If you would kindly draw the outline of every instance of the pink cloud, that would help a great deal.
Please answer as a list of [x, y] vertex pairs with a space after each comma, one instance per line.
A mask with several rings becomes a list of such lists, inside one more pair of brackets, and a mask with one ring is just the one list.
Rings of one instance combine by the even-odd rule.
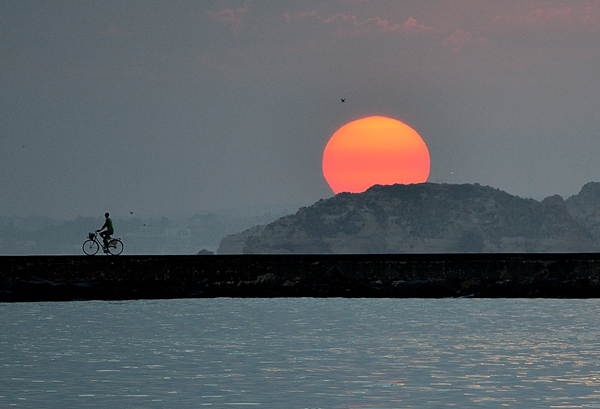
[[398, 24], [392, 24], [388, 22], [389, 21], [378, 17], [369, 18], [365, 20], [358, 20], [354, 15], [338, 14], [329, 18], [319, 19], [323, 22], [329, 24], [338, 21], [349, 23], [350, 27], [362, 32], [375, 31], [401, 31], [402, 27]]
[[584, 24], [593, 25], [597, 25], [600, 21], [600, 5], [596, 5], [594, 6], [588, 6], [581, 9], [578, 14], [580, 18], [580, 21]]
[[600, 26], [600, 4], [588, 5], [585, 6], [574, 2], [570, 5], [563, 8], [538, 8], [527, 13], [497, 16], [493, 19], [494, 23], [504, 26], [513, 27], [529, 27], [533, 28], [540, 27], [551, 27], [558, 26], [569, 27], [573, 29], [582, 28], [587, 29]]
[[419, 24], [415, 18], [411, 17], [410, 16], [408, 20], [404, 22], [403, 27], [403, 31], [409, 33], [428, 33], [433, 31], [433, 27], [429, 26], [426, 26], [422, 24]]
[[287, 22], [311, 18], [326, 24], [337, 24], [345, 26], [356, 32], [393, 32], [416, 33], [428, 33], [434, 31], [433, 27], [418, 23], [416, 19], [411, 17], [401, 25], [398, 23], [391, 23], [389, 20], [378, 17], [373, 17], [362, 20], [358, 19], [355, 15], [339, 13], [328, 17], [322, 17], [314, 10], [309, 12], [299, 13], [292, 15], [286, 13], [285, 18]]
[[240, 29], [242, 20], [242, 16], [249, 11], [249, 7], [247, 4], [243, 7], [234, 9], [230, 8], [221, 10], [217, 12], [211, 12], [210, 14], [216, 19], [223, 22], [231, 24], [233, 29], [234, 33], [238, 33]]
[[520, 14], [499, 16], [494, 19], [494, 22], [505, 23], [524, 26], [541, 26], [562, 21], [566, 21], [572, 17], [573, 13], [572, 7], [568, 6], [563, 8], [557, 8], [539, 9], [533, 10], [526, 14]]

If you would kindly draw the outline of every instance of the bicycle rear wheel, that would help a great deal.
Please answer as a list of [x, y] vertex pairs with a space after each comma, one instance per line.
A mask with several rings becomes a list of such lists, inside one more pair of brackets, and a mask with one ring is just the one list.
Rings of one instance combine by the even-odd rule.
[[98, 252], [100, 247], [98, 243], [94, 240], [86, 240], [83, 244], [82, 248], [85, 254], [90, 256], [94, 255]]
[[121, 254], [124, 248], [124, 246], [120, 239], [113, 239], [111, 241], [110, 239], [108, 246], [107, 245], [108, 252], [112, 255], [117, 255]]

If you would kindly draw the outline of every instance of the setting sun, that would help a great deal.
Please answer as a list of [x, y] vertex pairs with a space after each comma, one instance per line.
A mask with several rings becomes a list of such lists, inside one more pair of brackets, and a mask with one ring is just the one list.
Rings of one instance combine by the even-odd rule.
[[357, 193], [363, 192], [373, 185], [378, 184], [384, 185], [421, 183], [426, 181], [430, 171], [430, 159], [427, 147], [418, 133], [406, 124], [394, 119], [378, 116], [373, 116], [353, 121], [343, 126], [333, 134], [324, 151], [323, 158], [323, 175], [334, 193], [346, 192]]

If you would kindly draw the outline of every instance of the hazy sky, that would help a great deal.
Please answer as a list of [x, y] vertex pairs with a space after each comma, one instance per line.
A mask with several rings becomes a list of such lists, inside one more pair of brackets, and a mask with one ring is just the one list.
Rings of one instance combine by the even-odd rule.
[[346, 122], [370, 115], [390, 116], [411, 125], [423, 138], [431, 152], [431, 182], [482, 183], [526, 198], [576, 194], [585, 182], [600, 180], [600, 104], [600, 1], [469, 0], [335, 1], [52, 1], [4, 0], [0, 2], [0, 215], [44, 215], [63, 218], [103, 214], [107, 210], [115, 214], [151, 214], [283, 203], [310, 203], [334, 195], [323, 178], [321, 167], [322, 152], [330, 136]]

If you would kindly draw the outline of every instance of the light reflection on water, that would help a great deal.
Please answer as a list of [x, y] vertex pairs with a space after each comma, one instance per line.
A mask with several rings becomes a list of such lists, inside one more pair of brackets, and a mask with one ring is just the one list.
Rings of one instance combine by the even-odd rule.
[[357, 299], [202, 299], [150, 301], [0, 304], [0, 407], [40, 408], [171, 407], [362, 408], [483, 407], [541, 407], [600, 408], [600, 358], [598, 300]]

